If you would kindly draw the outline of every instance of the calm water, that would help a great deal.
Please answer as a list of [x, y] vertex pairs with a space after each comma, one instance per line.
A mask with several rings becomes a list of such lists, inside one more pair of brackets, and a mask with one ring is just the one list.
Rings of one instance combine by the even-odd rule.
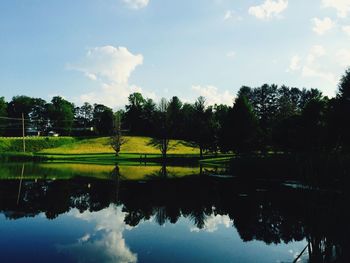
[[324, 191], [314, 191], [263, 182], [249, 183], [230, 178], [209, 176], [207, 174], [219, 171], [207, 171], [197, 176], [201, 169], [193, 167], [168, 167], [165, 174], [161, 167], [120, 167], [56, 164], [0, 164], [0, 254], [1, 262], [292, 262], [306, 248], [299, 262], [345, 262], [348, 257], [349, 216], [347, 214], [348, 207], [343, 195]]

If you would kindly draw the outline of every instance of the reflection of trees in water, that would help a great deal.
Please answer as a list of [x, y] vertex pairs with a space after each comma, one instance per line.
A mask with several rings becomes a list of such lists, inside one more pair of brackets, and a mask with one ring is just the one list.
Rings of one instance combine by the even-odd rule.
[[119, 182], [117, 176], [115, 181], [110, 181], [87, 179], [81, 179], [66, 181], [61, 180], [51, 181], [38, 180], [37, 182], [24, 180], [22, 185], [20, 202], [17, 206], [18, 181], [5, 181], [0, 184], [0, 210], [9, 218], [18, 218], [26, 216], [33, 216], [39, 213], [44, 212], [48, 218], [53, 218], [76, 207], [79, 211], [99, 211], [113, 203], [122, 204], [125, 214], [125, 223], [131, 226], [136, 226], [142, 221], [154, 217], [156, 222], [161, 225], [167, 222], [174, 223], [182, 216], [188, 218], [200, 229], [205, 227], [207, 217], [214, 215], [228, 215], [232, 221], [243, 241], [261, 240], [268, 244], [287, 243], [306, 239], [310, 244], [305, 253], [310, 253], [310, 262], [331, 262], [334, 257], [347, 259], [349, 255], [348, 237], [349, 232], [346, 197], [339, 195], [323, 192], [294, 190], [280, 187], [273, 187], [268, 191], [257, 191], [255, 187], [238, 183], [230, 179], [218, 179], [205, 177], [170, 180], [155, 180], [144, 183], [134, 182]]

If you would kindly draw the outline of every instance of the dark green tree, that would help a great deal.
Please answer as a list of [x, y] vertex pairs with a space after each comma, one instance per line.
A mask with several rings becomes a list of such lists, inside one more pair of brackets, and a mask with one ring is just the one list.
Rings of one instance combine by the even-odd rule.
[[184, 131], [183, 122], [183, 116], [182, 107], [183, 105], [180, 99], [176, 96], [175, 96], [169, 101], [168, 108], [168, 113], [169, 129], [171, 133], [171, 137], [177, 139], [181, 138], [182, 135]]
[[113, 131], [114, 123], [114, 117], [112, 109], [104, 105], [100, 104], [95, 104], [94, 107], [93, 120], [95, 129], [97, 134], [103, 136], [107, 136], [112, 135]]
[[231, 122], [230, 129], [230, 147], [234, 152], [241, 153], [246, 153], [251, 152], [258, 149], [257, 146], [257, 142], [259, 134], [259, 130], [257, 118], [255, 114], [251, 105], [248, 100], [245, 96], [241, 96], [236, 99], [233, 107], [229, 116], [229, 121]]
[[274, 123], [276, 119], [276, 115], [278, 107], [278, 95], [277, 91], [278, 89], [277, 85], [271, 85], [265, 84], [260, 87], [254, 89], [251, 101], [255, 113], [258, 118], [261, 131], [260, 140], [259, 145], [260, 143], [260, 148], [264, 151], [271, 145], [272, 141], [272, 128]]
[[214, 129], [214, 117], [213, 112], [211, 107], [206, 108], [205, 103], [205, 97], [200, 96], [193, 105], [184, 105], [184, 109], [186, 113], [185, 120], [186, 133], [184, 137], [188, 142], [188, 145], [199, 148], [200, 152], [200, 158], [203, 158], [204, 151], [210, 151], [213, 147], [213, 143], [216, 141]]
[[335, 148], [346, 152], [350, 152], [350, 91], [350, 68], [345, 71], [338, 85], [338, 90], [337, 94], [336, 99], [331, 101], [330, 118], [330, 124], [329, 126], [330, 132], [336, 140], [335, 143]]
[[167, 153], [170, 148], [170, 144], [171, 134], [168, 110], [169, 110], [169, 105], [168, 101], [164, 98], [162, 98], [160, 102], [156, 112], [154, 121], [155, 125], [155, 131], [153, 137], [150, 142], [149, 144], [159, 149], [162, 155], [163, 162], [165, 162], [167, 157]]
[[145, 130], [143, 118], [143, 113], [144, 105], [146, 102], [141, 93], [132, 93], [134, 94], [130, 94], [128, 99], [129, 103], [125, 108], [126, 108], [125, 117], [125, 123], [126, 125], [129, 129], [131, 133], [137, 134], [141, 134]]
[[7, 125], [8, 120], [4, 119], [1, 118], [1, 117], [6, 118], [7, 116], [7, 104], [4, 97], [0, 97], [0, 132], [0, 136], [4, 135], [7, 127], [6, 123]]
[[33, 98], [26, 96], [16, 96], [12, 98], [12, 99], [8, 104], [7, 113], [8, 111], [8, 117], [13, 118], [15, 119], [12, 119], [8, 120], [7, 126], [7, 130], [6, 134], [12, 136], [21, 136], [22, 134], [22, 123], [21, 119], [23, 114], [24, 118], [26, 121], [26, 126], [27, 128], [29, 123], [28, 120], [30, 119], [30, 115], [32, 111], [34, 106], [34, 102]]
[[62, 98], [62, 97], [57, 96], [52, 98], [51, 103], [47, 105], [48, 111], [48, 115], [52, 129], [62, 135], [70, 135], [73, 126], [74, 116], [74, 105], [70, 102]]
[[126, 141], [125, 137], [122, 134], [122, 112], [119, 111], [114, 114], [113, 131], [113, 133], [111, 137], [110, 138], [110, 143], [111, 147], [115, 150], [116, 156], [120, 156], [119, 155], [121, 148], [121, 147]]
[[45, 100], [38, 98], [33, 98], [33, 106], [32, 111], [30, 114], [31, 125], [34, 130], [36, 130], [42, 134], [44, 134], [47, 130], [49, 125], [48, 110], [47, 111], [48, 106], [47, 102]]

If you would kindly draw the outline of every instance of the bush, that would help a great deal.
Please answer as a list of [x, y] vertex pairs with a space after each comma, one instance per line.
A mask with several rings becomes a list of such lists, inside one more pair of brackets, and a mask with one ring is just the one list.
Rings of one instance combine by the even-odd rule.
[[[72, 137], [25, 137], [26, 148], [26, 152], [37, 152], [41, 150], [46, 149], [58, 147], [67, 144], [75, 143], [75, 139]], [[23, 152], [23, 142], [21, 137], [15, 137], [17, 138], [9, 137], [0, 138], [0, 152]]]

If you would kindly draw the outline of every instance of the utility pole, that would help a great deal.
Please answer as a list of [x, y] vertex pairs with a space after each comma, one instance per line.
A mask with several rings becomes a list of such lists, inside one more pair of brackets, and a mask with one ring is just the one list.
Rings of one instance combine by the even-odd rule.
[[23, 152], [26, 152], [25, 137], [25, 126], [24, 119], [24, 115], [22, 112], [22, 130], [23, 144]]

